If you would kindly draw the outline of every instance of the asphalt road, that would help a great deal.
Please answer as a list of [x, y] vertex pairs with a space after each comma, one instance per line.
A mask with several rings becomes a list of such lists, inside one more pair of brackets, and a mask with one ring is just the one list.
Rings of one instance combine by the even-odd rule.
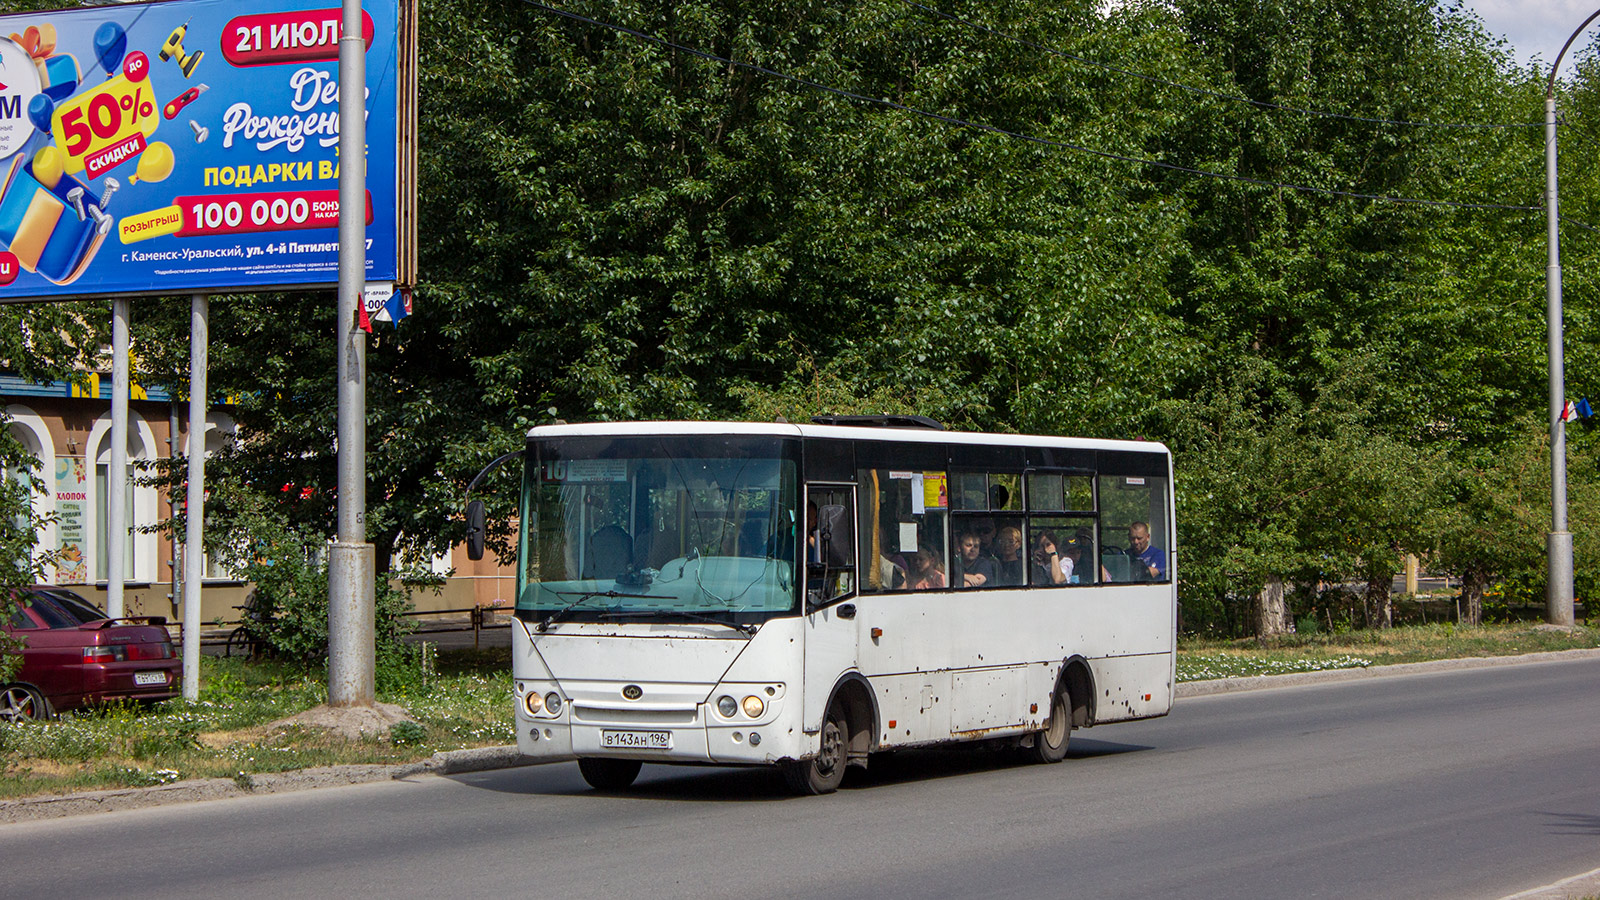
[[1496, 898], [1600, 867], [1600, 659], [1391, 677], [1185, 700], [1169, 718], [1077, 732], [1069, 760], [1050, 767], [1022, 765], [997, 752], [906, 753], [828, 798], [790, 798], [769, 771], [648, 767], [631, 793], [607, 796], [586, 790], [573, 764], [418, 779], [0, 826], [1, 896], [43, 900], [54, 897], [303, 897], [764, 898], [768, 897], [1005, 898]]

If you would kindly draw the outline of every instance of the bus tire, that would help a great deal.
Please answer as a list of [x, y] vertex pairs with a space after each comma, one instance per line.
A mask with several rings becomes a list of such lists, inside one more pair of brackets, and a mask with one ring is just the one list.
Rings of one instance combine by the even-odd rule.
[[835, 792], [842, 782], [849, 758], [849, 723], [840, 700], [836, 697], [829, 709], [822, 728], [820, 746], [817, 755], [811, 759], [786, 762], [783, 767], [785, 778], [792, 791], [804, 795], [818, 795]]
[[594, 789], [604, 791], [617, 791], [626, 789], [635, 781], [642, 767], [642, 762], [637, 760], [602, 758], [581, 758], [578, 762], [580, 772], [587, 783]]
[[1052, 764], [1062, 761], [1066, 755], [1072, 727], [1072, 716], [1070, 699], [1064, 684], [1053, 692], [1050, 718], [1045, 728], [1034, 735], [1033, 744], [1028, 754], [1032, 761], [1043, 764]]

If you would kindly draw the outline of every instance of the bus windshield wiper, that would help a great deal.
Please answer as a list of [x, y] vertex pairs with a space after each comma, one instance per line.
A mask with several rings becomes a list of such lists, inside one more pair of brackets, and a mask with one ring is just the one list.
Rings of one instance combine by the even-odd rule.
[[681, 617], [700, 622], [722, 626], [738, 630], [752, 636], [757, 632], [758, 626], [754, 624], [742, 624], [729, 622], [699, 613], [680, 610], [660, 609], [656, 610], [640, 610], [611, 612], [607, 614], [614, 618], [671, 617]]
[[612, 590], [580, 592], [571, 591], [565, 592], [551, 592], [561, 596], [568, 596], [579, 595], [577, 599], [547, 616], [536, 626], [536, 630], [542, 633], [546, 631], [549, 626], [577, 607], [596, 597], [643, 599], [663, 599], [658, 595], [637, 594], [620, 592]]

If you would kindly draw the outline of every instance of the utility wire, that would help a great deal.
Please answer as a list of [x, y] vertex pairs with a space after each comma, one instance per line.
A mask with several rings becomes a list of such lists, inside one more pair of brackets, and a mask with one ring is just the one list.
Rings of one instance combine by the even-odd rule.
[[1257, 108], [1291, 112], [1311, 116], [1374, 124], [1460, 129], [1540, 128], [1544, 123], [1434, 123], [1359, 116], [1307, 109], [1272, 103], [1191, 86], [1075, 55], [1010, 34], [973, 21], [956, 16], [912, 0], [906, 0], [908, 5], [940, 18], [1071, 61], [1153, 83], [1176, 88], [1197, 95], [1245, 103]]
[[1059, 141], [931, 112], [882, 98], [877, 98], [838, 88], [754, 64], [742, 62], [670, 41], [655, 35], [550, 6], [535, 0], [521, 0], [529, 5], [557, 16], [608, 29], [711, 61], [759, 73], [846, 98], [861, 103], [893, 109], [931, 120], [1013, 138], [1045, 146], [1076, 151], [1111, 160], [1151, 166], [1181, 173], [1273, 188], [1354, 199], [1423, 206], [1481, 210], [1540, 211], [1543, 207], [1498, 203], [1469, 203], [1356, 192], [1277, 182], [1240, 175], [1208, 171], [1170, 163], [1118, 154], [1064, 141]]

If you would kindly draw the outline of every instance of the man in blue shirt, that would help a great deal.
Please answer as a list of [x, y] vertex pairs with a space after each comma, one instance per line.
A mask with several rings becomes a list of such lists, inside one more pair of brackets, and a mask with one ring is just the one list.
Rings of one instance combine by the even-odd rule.
[[1142, 571], [1135, 569], [1137, 580], [1163, 580], [1166, 576], [1166, 560], [1164, 550], [1150, 545], [1150, 531], [1146, 522], [1137, 521], [1129, 525], [1130, 552], [1138, 564], [1142, 565]]

